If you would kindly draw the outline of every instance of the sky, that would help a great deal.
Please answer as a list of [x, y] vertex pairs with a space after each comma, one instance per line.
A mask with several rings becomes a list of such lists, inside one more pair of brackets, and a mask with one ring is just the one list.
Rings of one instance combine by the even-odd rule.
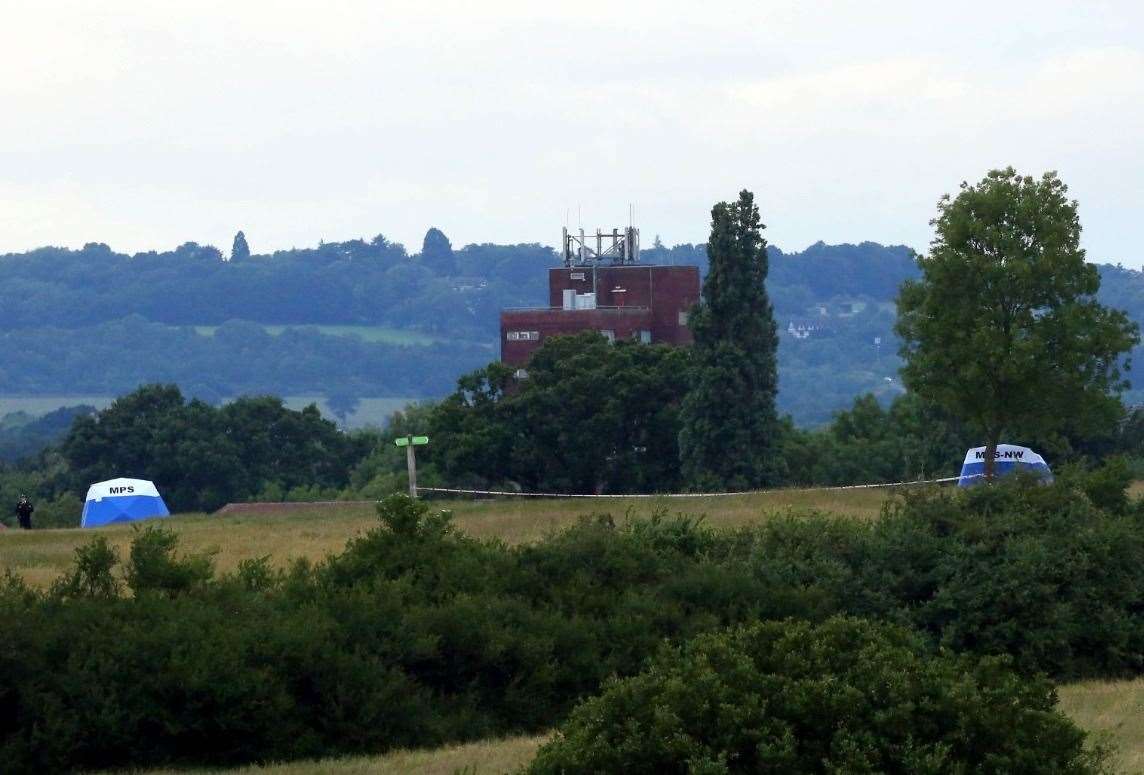
[[1144, 253], [1144, 4], [1136, 2], [735, 2], [440, 2], [197, 0], [71, 2], [0, 0], [0, 252], [102, 241], [123, 252], [168, 248], [192, 240], [226, 249], [241, 228], [255, 253], [382, 234], [417, 251], [427, 227], [438, 226], [457, 246], [475, 242], [556, 244], [563, 226], [612, 229], [634, 219], [647, 245], [656, 234], [667, 244], [705, 241], [712, 203], [754, 190], [771, 243], [792, 252], [813, 243], [874, 241], [926, 249], [939, 196], [1006, 164], [1032, 176], [1056, 169], [1078, 202], [1089, 260], [1141, 267]]

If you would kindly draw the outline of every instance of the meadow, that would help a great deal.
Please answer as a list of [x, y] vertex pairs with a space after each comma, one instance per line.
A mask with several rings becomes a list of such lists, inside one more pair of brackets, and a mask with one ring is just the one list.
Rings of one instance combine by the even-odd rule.
[[[528, 763], [545, 740], [546, 736], [522, 736], [510, 738], [447, 746], [431, 750], [396, 751], [382, 756], [351, 757], [245, 767], [224, 771], [233, 775], [314, 775], [328, 773], [332, 775], [403, 775], [407, 773], [419, 773], [425, 775], [454, 775], [458, 773], [485, 775], [514, 772]], [[143, 775], [178, 775], [186, 770], [153, 770]]]
[[[731, 528], [754, 524], [771, 515], [795, 511], [835, 511], [866, 520], [878, 515], [890, 492], [884, 489], [843, 491], [779, 490], [760, 494], [722, 497], [652, 498], [434, 500], [435, 507], [453, 510], [457, 527], [469, 536], [502, 540], [509, 544], [528, 543], [576, 522], [581, 515], [607, 511], [618, 521], [662, 511], [702, 516], [712, 527]], [[279, 568], [298, 558], [317, 560], [343, 549], [347, 541], [379, 524], [373, 503], [332, 503], [302, 506], [288, 505], [279, 513], [181, 514], [165, 521], [179, 535], [182, 552], [212, 552], [219, 572], [233, 571], [241, 561], [266, 556]], [[27, 531], [8, 530], [0, 534], [0, 569], [9, 568], [34, 586], [44, 588], [71, 564], [75, 549], [90, 540], [95, 532], [106, 536], [124, 557], [137, 529], [123, 523], [92, 530], [62, 529]]]
[[[307, 330], [331, 336], [355, 336], [366, 342], [413, 346], [430, 345], [449, 340], [446, 338], [408, 329], [401, 329], [381, 326], [351, 325], [324, 325], [314, 324], [292, 325], [271, 325], [263, 324], [262, 328], [270, 335], [276, 336], [289, 329]], [[195, 325], [194, 330], [201, 335], [212, 336], [220, 326], [206, 325]]]

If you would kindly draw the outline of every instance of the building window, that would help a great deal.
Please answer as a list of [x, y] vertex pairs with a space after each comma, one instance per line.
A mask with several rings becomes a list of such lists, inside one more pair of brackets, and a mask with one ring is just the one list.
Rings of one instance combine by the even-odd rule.
[[610, 344], [615, 342], [615, 334], [614, 330], [601, 330], [600, 332]]
[[506, 333], [506, 341], [515, 341], [519, 340], [519, 332], [514, 331], [510, 331]]
[[686, 326], [688, 323], [688, 311], [680, 311], [678, 314], [678, 325], [682, 326]]
[[536, 331], [510, 331], [506, 333], [506, 340], [511, 341], [540, 341], [540, 332]]
[[524, 380], [528, 378], [528, 372], [522, 368], [518, 369], [514, 372], [514, 377], [518, 380]]
[[537, 331], [529, 332], [531, 341], [540, 341], [540, 333]]
[[650, 344], [652, 340], [651, 330], [639, 330], [639, 341], [645, 344]]

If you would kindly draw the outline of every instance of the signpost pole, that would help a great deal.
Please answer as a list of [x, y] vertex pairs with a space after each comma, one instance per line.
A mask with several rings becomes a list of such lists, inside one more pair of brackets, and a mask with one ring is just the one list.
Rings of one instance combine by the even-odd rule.
[[407, 435], [408, 436], [396, 438], [394, 442], [397, 447], [406, 447], [407, 465], [410, 497], [416, 499], [417, 497], [415, 446], [424, 445], [429, 443], [428, 437]]
[[411, 498], [417, 499], [416, 469], [415, 451], [415, 444], [409, 443], [406, 448], [407, 452], [407, 464], [409, 484], [409, 493]]

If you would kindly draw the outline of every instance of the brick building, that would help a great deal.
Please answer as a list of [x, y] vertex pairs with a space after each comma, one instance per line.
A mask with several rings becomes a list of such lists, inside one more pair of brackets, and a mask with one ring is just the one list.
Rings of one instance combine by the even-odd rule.
[[565, 266], [549, 270], [549, 306], [543, 308], [502, 310], [500, 320], [501, 361], [512, 366], [524, 367], [531, 355], [547, 337], [596, 329], [610, 339], [637, 339], [645, 342], [684, 345], [693, 341], [687, 325], [687, 312], [700, 299], [700, 282], [697, 266], [663, 266], [622, 263], [603, 265], [596, 263]]

